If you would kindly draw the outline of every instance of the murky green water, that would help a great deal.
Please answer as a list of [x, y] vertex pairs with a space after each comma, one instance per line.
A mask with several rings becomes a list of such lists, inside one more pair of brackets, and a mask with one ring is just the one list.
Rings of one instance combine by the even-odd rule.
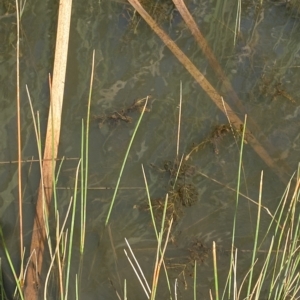
[[[146, 277], [150, 283], [155, 256], [156, 242], [149, 212], [146, 208], [147, 200], [141, 166], [144, 166], [152, 199], [163, 198], [170, 186], [167, 172], [161, 172], [166, 161], [174, 161], [176, 153], [177, 129], [181, 81], [183, 98], [180, 143], [180, 155], [189, 153], [193, 146], [210, 137], [216, 126], [228, 123], [226, 118], [146, 23], [136, 16], [129, 4], [118, 1], [74, 1], [73, 9], [60, 150], [60, 156], [80, 157], [81, 119], [86, 117], [87, 103], [93, 48], [96, 52], [95, 76], [91, 110], [89, 186], [98, 189], [88, 190], [86, 250], [80, 270], [78, 253], [79, 223], [76, 227], [76, 234], [71, 282], [75, 282], [75, 273], [80, 273], [80, 294], [82, 299], [116, 299], [115, 289], [121, 295], [126, 278], [129, 299], [144, 299], [144, 294], [123, 252], [126, 237], [137, 256]], [[236, 15], [236, 1], [190, 1], [186, 4], [238, 94], [247, 113], [259, 126], [252, 132], [264, 145], [263, 134], [273, 146], [267, 149], [277, 165], [285, 169], [290, 176], [299, 162], [300, 142], [300, 94], [298, 81], [300, 69], [300, 22], [297, 10], [279, 3], [264, 2], [262, 10], [251, 1], [242, 1], [241, 30], [234, 47], [234, 30]], [[236, 188], [239, 156], [238, 148], [231, 134], [227, 134], [218, 144], [218, 156], [211, 144], [193, 154], [188, 162], [193, 172], [185, 180], [197, 187], [197, 201], [190, 207], [184, 207], [172, 230], [172, 242], [166, 254], [171, 282], [178, 278], [179, 299], [192, 299], [192, 260], [197, 260], [199, 299], [209, 299], [208, 291], [213, 287], [212, 259], [210, 251], [213, 240], [223, 249], [219, 258], [220, 274], [228, 269], [232, 225], [235, 206], [235, 193], [226, 187]], [[49, 96], [48, 73], [52, 71], [56, 23], [56, 7], [50, 2], [35, 1], [26, 5], [22, 21], [21, 60], [23, 159], [37, 158], [33, 125], [25, 89], [27, 83], [33, 100], [34, 108], [40, 112], [42, 132], [45, 132]], [[1, 162], [17, 159], [15, 101], [16, 80], [15, 61], [15, 16], [0, 19], [0, 33], [2, 40], [0, 57], [1, 99]], [[177, 11], [167, 1], [155, 12], [160, 25], [202, 72], [216, 89], [222, 93], [220, 82]], [[274, 211], [285, 186], [254, 152], [250, 145], [244, 145], [244, 172], [240, 191], [257, 201], [261, 169], [264, 170], [263, 204]], [[17, 240], [17, 164], [5, 164], [0, 168], [1, 224], [14, 259], [18, 263]], [[100, 126], [97, 117], [119, 112], [131, 106], [135, 100], [151, 94], [150, 111], [145, 114], [129, 155], [110, 220], [109, 231], [104, 225], [114, 188], [129, 141], [140, 112], [130, 112], [131, 122], [106, 122]], [[26, 249], [30, 244], [30, 231], [39, 181], [38, 165], [27, 163], [23, 166], [26, 243]], [[255, 223], [256, 207], [241, 197], [238, 214], [237, 249], [252, 250]], [[63, 165], [59, 186], [73, 188], [77, 161], [68, 161]], [[58, 190], [62, 212], [66, 208], [72, 194], [71, 190]], [[158, 291], [160, 299], [167, 299], [163, 278]], [[224, 98], [243, 120], [243, 115], [235, 108], [232, 99], [225, 94]], [[262, 223], [262, 232], [270, 221], [265, 213]], [[242, 254], [240, 260], [246, 262], [250, 255]], [[248, 268], [241, 265], [241, 279]], [[5, 271], [8, 284], [12, 280], [9, 272]], [[217, 180], [223, 184], [214, 183], [211, 179]]]

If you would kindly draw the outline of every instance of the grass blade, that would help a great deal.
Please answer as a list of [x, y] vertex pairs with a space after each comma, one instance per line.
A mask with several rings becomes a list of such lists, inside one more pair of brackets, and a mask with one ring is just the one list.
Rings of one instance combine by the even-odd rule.
[[7, 248], [3, 234], [1, 226], [0, 227], [0, 238], [2, 243], [2, 247], [4, 251], [9, 264], [11, 270], [13, 274], [17, 286], [18, 292], [19, 290], [19, 295], [22, 300], [24, 300], [24, 298], [22, 290], [19, 279], [18, 278], [15, 271], [12, 261], [10, 257], [9, 250]]
[[[240, 183], [242, 168], [242, 159], [243, 149], [245, 134], [246, 127], [247, 115], [245, 115], [245, 119], [244, 121], [242, 137], [241, 144], [239, 159], [238, 178], [236, 193], [236, 201], [234, 218], [233, 222], [232, 237], [232, 242], [231, 257], [230, 261], [231, 261], [230, 265], [231, 267], [234, 260], [233, 258], [234, 248], [235, 239], [236, 229], [236, 222], [238, 205], [239, 199]], [[230, 300], [231, 286], [231, 271], [229, 271], [229, 282], [228, 297]]]
[[117, 194], [120, 182], [124, 169], [129, 153], [130, 150], [137, 131], [138, 129], [144, 114], [145, 110], [147, 106], [149, 96], [147, 96], [144, 106], [138, 121], [136, 125], [133, 133], [128, 146], [123, 162], [121, 168], [118, 178], [115, 190], [114, 191], [113, 197], [109, 209], [105, 224], [105, 226], [107, 226], [113, 206], [115, 201], [116, 195]]
[[[261, 173], [260, 187], [259, 196], [259, 201], [257, 217], [256, 229], [255, 233], [254, 246], [252, 256], [252, 261], [251, 263], [253, 266], [257, 252], [257, 246], [259, 229], [260, 225], [261, 207], [262, 193], [263, 175], [263, 170]], [[251, 296], [250, 295], [251, 286], [253, 277], [253, 267], [250, 272], [248, 286], [247, 293], [247, 297]]]
[[83, 253], [84, 249], [85, 233], [86, 227], [86, 214], [87, 192], [88, 177], [89, 157], [89, 133], [90, 115], [90, 111], [92, 94], [93, 84], [94, 75], [95, 55], [95, 50], [93, 51], [92, 62], [92, 66], [90, 84], [88, 102], [87, 114], [86, 127], [85, 139], [84, 141], [85, 149], [84, 147], [85, 156], [81, 158], [83, 165], [82, 169], [85, 169], [83, 187], [84, 185], [83, 191], [82, 189], [83, 196], [82, 194], [81, 213], [81, 231], [80, 250], [81, 254]]
[[216, 245], [214, 241], [213, 244], [213, 257], [214, 273], [215, 290], [216, 298], [216, 300], [219, 300], [219, 294], [218, 281], [217, 264], [216, 247]]
[[68, 291], [69, 283], [70, 271], [71, 263], [72, 249], [73, 239], [75, 223], [76, 202], [77, 198], [77, 192], [78, 176], [81, 160], [79, 160], [76, 172], [76, 176], [75, 181], [73, 206], [71, 224], [70, 235], [69, 239], [68, 254], [67, 266], [66, 275], [65, 290], [65, 294], [64, 299], [67, 300], [68, 298]]

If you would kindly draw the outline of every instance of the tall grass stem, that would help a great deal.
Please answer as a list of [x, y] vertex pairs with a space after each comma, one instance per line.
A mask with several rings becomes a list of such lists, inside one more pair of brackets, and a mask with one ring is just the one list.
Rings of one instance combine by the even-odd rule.
[[[242, 137], [240, 150], [239, 157], [238, 177], [237, 180], [236, 199], [235, 211], [234, 216], [232, 234], [232, 240], [231, 257], [231, 261], [230, 266], [232, 266], [232, 262], [234, 261], [233, 256], [235, 240], [236, 230], [236, 224], [238, 205], [239, 201], [240, 183], [242, 167], [242, 163], [243, 149], [245, 135], [246, 127], [247, 115], [245, 115], [245, 117], [243, 127]], [[229, 282], [228, 297], [230, 300], [231, 296], [231, 288], [232, 290], [231, 283], [231, 271], [229, 271]]]
[[3, 234], [1, 226], [0, 227], [0, 237], [2, 244], [2, 248], [4, 251], [10, 267], [11, 271], [12, 272], [16, 283], [20, 298], [23, 300], [24, 300], [24, 298], [22, 290], [20, 283], [20, 281], [17, 276], [10, 256], [8, 248], [7, 248], [5, 240]]
[[73, 199], [74, 197], [73, 204], [72, 217], [71, 222], [70, 233], [68, 249], [68, 253], [67, 264], [66, 268], [67, 268], [66, 272], [65, 291], [65, 295], [64, 300], [67, 300], [68, 298], [69, 281], [71, 264], [71, 259], [72, 253], [73, 247], [72, 249], [74, 232], [75, 222], [75, 217], [76, 207], [77, 193], [78, 177], [81, 160], [79, 160], [78, 165], [76, 170], [75, 183], [74, 192]]
[[84, 182], [84, 191], [82, 207], [83, 211], [82, 213], [81, 224], [81, 237], [80, 250], [82, 254], [84, 250], [85, 233], [86, 227], [86, 215], [87, 193], [88, 178], [89, 158], [89, 137], [90, 111], [92, 95], [93, 85], [94, 76], [95, 54], [95, 50], [93, 50], [92, 61], [92, 66], [90, 82], [90, 83], [87, 112], [86, 128], [85, 141], [85, 158], [81, 160], [84, 164], [85, 171]]
[[219, 300], [219, 290], [218, 292], [219, 288], [218, 278], [217, 261], [216, 248], [216, 244], [217, 243], [213, 242], [213, 260], [214, 272], [214, 276], [215, 290], [216, 300]]
[[145, 110], [147, 106], [149, 96], [147, 96], [144, 106], [138, 121], [134, 129], [134, 131], [131, 138], [125, 155], [121, 168], [118, 178], [116, 186], [112, 199], [111, 204], [109, 208], [108, 214], [105, 222], [105, 226], [107, 226], [110, 216], [116, 197], [121, 179], [128, 156], [134, 139], [144, 114]]
[[179, 108], [178, 121], [178, 125], [177, 140], [177, 144], [176, 157], [178, 160], [179, 154], [180, 138], [181, 122], [182, 106], [182, 81], [180, 81], [180, 95]]
[[[16, 77], [17, 83], [16, 81], [17, 88], [16, 93], [17, 91], [17, 104], [16, 102], [17, 110], [17, 137], [18, 159], [18, 194], [19, 216], [19, 224], [20, 246], [20, 252], [21, 262], [24, 255], [23, 250], [24, 252], [23, 239], [23, 210], [22, 187], [22, 151], [21, 128], [21, 123], [20, 100], [20, 66], [19, 62], [20, 54], [20, 13], [18, 0], [15, 1], [16, 5], [17, 25], [17, 31], [16, 54]], [[24, 273], [23, 264], [21, 264], [20, 269], [20, 277], [23, 281], [24, 277]]]

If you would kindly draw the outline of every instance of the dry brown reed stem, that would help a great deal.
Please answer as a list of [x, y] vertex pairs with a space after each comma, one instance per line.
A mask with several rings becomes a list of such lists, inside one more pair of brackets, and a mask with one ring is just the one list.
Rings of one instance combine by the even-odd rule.
[[202, 50], [214, 70], [224, 85], [226, 92], [229, 92], [235, 103], [242, 113], [245, 114], [245, 110], [240, 100], [234, 90], [230, 82], [224, 72], [218, 61], [214, 55], [211, 49], [206, 40], [202, 34], [193, 18], [189, 12], [183, 1], [184, 0], [172, 0], [184, 20], [187, 26], [193, 35], [199, 46]]
[[[162, 265], [164, 261], [164, 256], [169, 240], [169, 238], [173, 222], [173, 218], [171, 218], [169, 225], [165, 242], [163, 249], [161, 248], [162, 240], [162, 234], [158, 242], [157, 254], [156, 261], [153, 274], [152, 288], [151, 291], [151, 299], [155, 299], [155, 295], [159, 277], [160, 270]], [[164, 231], [160, 232], [163, 233], [163, 232]], [[159, 255], [160, 253], [160, 257]], [[154, 292], [154, 296], [153, 294]]]
[[[195, 21], [188, 10], [183, 0], [173, 0], [174, 5], [175, 5], [198, 44], [207, 58], [211, 66], [223, 84], [224, 90], [230, 97], [234, 102], [236, 106], [242, 115], [246, 114], [246, 111], [242, 103], [231, 84], [231, 83], [225, 74], [223, 70], [206, 40], [202, 34]], [[257, 124], [248, 116], [247, 122], [250, 127], [257, 132], [261, 132]]]
[[[42, 268], [46, 234], [46, 230], [45, 225], [47, 221], [48, 214], [52, 193], [52, 189], [44, 189], [44, 186], [53, 187], [53, 174], [55, 170], [56, 160], [60, 134], [62, 106], [63, 102], [64, 87], [67, 59], [71, 14], [72, 0], [60, 0], [58, 22], [56, 42], [55, 55], [53, 74], [53, 80], [51, 89], [50, 104], [45, 145], [43, 167], [43, 174], [41, 174], [41, 180], [39, 188], [37, 204], [32, 236], [30, 253], [36, 251], [36, 260], [31, 260], [26, 276], [25, 299], [33, 300], [38, 298], [38, 289], [42, 286], [40, 279]], [[36, 274], [40, 275], [37, 278]]]
[[[223, 108], [222, 98], [216, 90], [190, 60], [158, 25], [144, 9], [141, 5], [138, 0], [128, 0], [129, 2], [148, 24], [152, 29], [161, 39], [165, 44], [193, 77], [208, 95], [218, 108], [225, 114], [224, 107], [225, 107], [229, 118], [234, 127], [238, 130], [240, 130], [240, 127], [243, 123], [241, 119], [236, 115], [228, 104], [224, 100], [224, 106]], [[281, 168], [278, 167], [265, 149], [253, 135], [250, 130], [246, 129], [245, 134], [247, 141], [266, 164], [266, 165], [270, 167], [279, 178], [285, 183], [287, 182], [286, 177]]]
[[[16, 60], [17, 68], [16, 66], [17, 78], [17, 133], [18, 155], [18, 195], [19, 217], [20, 251], [20, 257], [22, 262], [24, 255], [23, 234], [23, 220], [22, 197], [22, 163], [21, 165], [22, 158], [21, 135], [21, 128], [20, 105], [20, 69], [19, 65], [20, 45], [19, 41], [20, 37], [20, 20], [18, 0], [16, 0], [17, 28], [17, 39], [16, 56]], [[23, 263], [21, 263], [20, 270], [20, 279], [22, 282], [24, 278], [23, 269]]]

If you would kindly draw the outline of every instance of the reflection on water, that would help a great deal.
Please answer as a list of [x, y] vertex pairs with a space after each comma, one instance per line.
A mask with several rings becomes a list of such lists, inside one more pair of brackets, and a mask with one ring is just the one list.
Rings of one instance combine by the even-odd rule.
[[[89, 84], [90, 64], [93, 49], [96, 49], [95, 77], [91, 112], [94, 117], [90, 131], [90, 187], [103, 189], [89, 190], [87, 212], [88, 218], [86, 247], [80, 278], [81, 297], [88, 299], [116, 299], [115, 290], [122, 293], [125, 278], [127, 278], [128, 298], [141, 300], [144, 295], [123, 252], [126, 237], [137, 256], [146, 277], [150, 282], [156, 250], [156, 240], [147, 206], [147, 199], [141, 165], [145, 168], [151, 200], [163, 199], [174, 183], [170, 177], [173, 165], [166, 167], [164, 163], [177, 161], [176, 152], [180, 80], [183, 83], [180, 152], [184, 157], [193, 150], [188, 162], [192, 167], [192, 173], [182, 179], [176, 190], [181, 198], [188, 184], [192, 185], [197, 198], [192, 205], [182, 205], [172, 231], [172, 243], [166, 253], [167, 265], [172, 282], [178, 277], [178, 290], [183, 299], [192, 299], [192, 260], [198, 262], [198, 292], [202, 299], [208, 299], [208, 291], [213, 285], [211, 246], [214, 240], [221, 249], [219, 266], [225, 275], [229, 261], [227, 252], [230, 248], [232, 224], [235, 205], [235, 191], [237, 177], [240, 137], [233, 137], [226, 117], [213, 103], [161, 41], [127, 3], [120, 1], [89, 1], [84, 2], [74, 1], [60, 153], [69, 157], [80, 157], [81, 118], [85, 118]], [[242, 3], [240, 31], [234, 46], [234, 34], [237, 8], [236, 1], [202, 1], [188, 0], [187, 5], [242, 102], [246, 112], [259, 126], [253, 133], [258, 139], [264, 135], [272, 145], [268, 152], [279, 166], [288, 166], [291, 174], [298, 164], [300, 147], [300, 92], [298, 86], [300, 60], [299, 19], [297, 8], [264, 1], [262, 8], [248, 0]], [[51, 72], [57, 8], [46, 2], [28, 4], [23, 16], [21, 69], [24, 157], [36, 155], [33, 128], [25, 93], [25, 84], [29, 85], [36, 109], [41, 111], [42, 130], [45, 126], [48, 107], [48, 84], [47, 73]], [[0, 18], [2, 40], [0, 57], [1, 99], [1, 161], [16, 159], [15, 122], [15, 49], [14, 18]], [[148, 6], [158, 22], [221, 94], [224, 88], [170, 0], [160, 6]], [[265, 170], [264, 189], [264, 205], [274, 211], [285, 186], [276, 175], [262, 162], [249, 145], [245, 144], [241, 192], [256, 201], [258, 194], [260, 171]], [[103, 226], [125, 152], [140, 113], [127, 111], [136, 101], [148, 95], [152, 96], [150, 111], [145, 114], [130, 152], [108, 229]], [[17, 194], [16, 166], [1, 167], [1, 220], [6, 236], [11, 235], [11, 223], [3, 216], [15, 214], [13, 201]], [[252, 248], [256, 209], [246, 198], [241, 198], [237, 221], [239, 225], [235, 245], [244, 251]], [[27, 182], [24, 205], [29, 212], [25, 227], [29, 233], [38, 184], [38, 169], [34, 174], [25, 166]], [[72, 187], [77, 163], [68, 162], [62, 169], [59, 186]], [[61, 207], [66, 207], [72, 192], [60, 192]], [[79, 254], [74, 250], [73, 281], [77, 272]], [[158, 292], [162, 300], [167, 294], [162, 281]], [[226, 132], [213, 136], [214, 129], [223, 127]], [[194, 148], [207, 139], [210, 141], [207, 147]], [[264, 216], [262, 230], [269, 224], [268, 216]], [[241, 253], [241, 261], [246, 261], [251, 255]], [[225, 100], [234, 107], [232, 99], [223, 94]], [[9, 239], [8, 244], [13, 249], [15, 242]], [[245, 117], [236, 111], [240, 118]]]

